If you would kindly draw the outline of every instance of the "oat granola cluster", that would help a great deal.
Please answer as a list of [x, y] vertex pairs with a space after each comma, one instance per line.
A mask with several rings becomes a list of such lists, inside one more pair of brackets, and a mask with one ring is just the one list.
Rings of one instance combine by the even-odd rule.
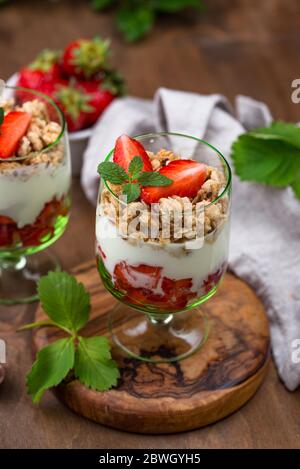
[[45, 103], [37, 99], [23, 103], [21, 106], [16, 106], [14, 100], [10, 99], [0, 104], [4, 108], [5, 115], [11, 111], [20, 111], [29, 113], [31, 116], [30, 124], [26, 133], [21, 140], [15, 155], [11, 156], [17, 160], [13, 161], [1, 161], [0, 166], [0, 172], [19, 168], [23, 166], [34, 165], [41, 163], [48, 163], [56, 165], [62, 161], [64, 154], [63, 144], [61, 143], [50, 149], [44, 152], [43, 151], [47, 146], [52, 144], [56, 141], [60, 134], [62, 129], [60, 124], [51, 120]]
[[[124, 234], [125, 238], [130, 231], [129, 240], [159, 243], [166, 243], [191, 240], [196, 237], [196, 226], [202, 223], [204, 236], [214, 233], [221, 228], [227, 216], [228, 206], [228, 196], [223, 197], [215, 203], [210, 205], [222, 191], [225, 186], [225, 176], [221, 171], [214, 167], [207, 166], [207, 179], [199, 190], [195, 198], [191, 200], [187, 197], [174, 196], [161, 199], [151, 207], [143, 201], [136, 201], [124, 206], [120, 204], [118, 198], [121, 194], [121, 186], [110, 184], [111, 191], [106, 188], [102, 190], [100, 208], [101, 212], [110, 218], [119, 228], [120, 232]], [[156, 153], [147, 152], [149, 156], [154, 171], [158, 171], [169, 162], [181, 158], [170, 151], [162, 149]], [[138, 220], [135, 231], [131, 232], [129, 228], [134, 220]], [[164, 232], [164, 226], [169, 226], [169, 233]], [[185, 222], [181, 223], [184, 216]], [[117, 196], [115, 198], [112, 192]]]

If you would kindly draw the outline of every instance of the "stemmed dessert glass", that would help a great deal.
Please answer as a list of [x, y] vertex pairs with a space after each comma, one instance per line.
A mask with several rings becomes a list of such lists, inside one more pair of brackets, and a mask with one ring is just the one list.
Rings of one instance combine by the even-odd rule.
[[[182, 159], [192, 159], [217, 169], [224, 179], [222, 188], [211, 202], [200, 204], [196, 220], [200, 220], [196, 238], [192, 239], [181, 238], [167, 242], [141, 238], [135, 234], [132, 239], [117, 229], [116, 221], [123, 217], [119, 214], [128, 208], [115, 189], [101, 177], [96, 216], [96, 251], [98, 271], [105, 287], [120, 303], [110, 312], [109, 327], [113, 339], [118, 346], [132, 357], [150, 362], [170, 362], [180, 360], [189, 356], [201, 348], [208, 336], [209, 330], [209, 319], [200, 306], [215, 294], [226, 272], [228, 252], [231, 187], [231, 171], [228, 163], [222, 154], [210, 144], [200, 139], [186, 135], [165, 132], [142, 135], [135, 137], [143, 145], [147, 152], [157, 153], [161, 149], [171, 151]], [[106, 156], [106, 161], [112, 161], [113, 150]], [[193, 209], [187, 216], [195, 220]], [[142, 208], [137, 206], [138, 212]]]
[[37, 100], [43, 103], [50, 122], [59, 124], [60, 130], [55, 140], [38, 151], [33, 151], [25, 156], [15, 156], [4, 159], [0, 158], [0, 303], [4, 304], [25, 303], [37, 300], [36, 284], [37, 280], [48, 271], [57, 269], [59, 264], [56, 258], [43, 251], [51, 245], [63, 234], [69, 219], [70, 201], [71, 167], [68, 137], [63, 113], [49, 97], [39, 92], [27, 89], [6, 86], [3, 96], [0, 100], [0, 104], [13, 96], [17, 105], [29, 101]]

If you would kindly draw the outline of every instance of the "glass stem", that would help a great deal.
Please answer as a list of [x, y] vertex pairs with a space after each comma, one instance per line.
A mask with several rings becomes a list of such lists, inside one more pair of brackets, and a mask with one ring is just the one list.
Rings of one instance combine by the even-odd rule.
[[152, 324], [155, 325], [165, 325], [169, 324], [172, 320], [173, 318], [173, 314], [163, 313], [157, 313], [159, 314], [151, 313], [153, 314], [148, 314], [149, 319]]
[[1, 257], [0, 260], [0, 270], [12, 271], [16, 271], [21, 270], [25, 267], [26, 263], [26, 258], [25, 256], [15, 255], [6, 255], [8, 256]]

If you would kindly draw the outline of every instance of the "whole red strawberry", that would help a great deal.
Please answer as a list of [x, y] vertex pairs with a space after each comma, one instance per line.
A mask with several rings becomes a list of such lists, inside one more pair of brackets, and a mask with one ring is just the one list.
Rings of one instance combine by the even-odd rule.
[[89, 113], [93, 112], [93, 109], [90, 103], [92, 96], [88, 94], [83, 90], [79, 88], [76, 84], [69, 83], [68, 85], [60, 84], [56, 85], [55, 90], [53, 94], [53, 98], [57, 103], [63, 112], [67, 121], [68, 129], [71, 132], [77, 131], [88, 127], [90, 124], [87, 117]]
[[109, 53], [110, 41], [101, 39], [97, 37], [91, 40], [87, 39], [79, 39], [69, 44], [65, 49], [63, 54], [62, 63], [63, 70], [69, 77], [73, 76], [79, 79], [88, 80], [94, 77], [107, 67], [107, 60]]
[[90, 96], [89, 104], [91, 109], [87, 114], [87, 121], [89, 125], [93, 125], [97, 120], [104, 110], [105, 110], [115, 97], [123, 94], [123, 88], [124, 84], [123, 79], [117, 72], [113, 71], [107, 72], [102, 80], [86, 81], [78, 81], [77, 87], [82, 90]]
[[21, 69], [18, 79], [17, 86], [28, 88], [36, 90], [40, 90], [41, 86], [47, 83], [61, 79], [61, 73], [59, 64], [61, 53], [57, 51], [46, 49], [39, 54], [33, 62]]
[[88, 104], [90, 105], [90, 111], [87, 112], [86, 115], [87, 122], [90, 126], [94, 124], [107, 106], [111, 103], [115, 96], [109, 91], [102, 88], [101, 82], [93, 82], [80, 82], [77, 87], [89, 96]]

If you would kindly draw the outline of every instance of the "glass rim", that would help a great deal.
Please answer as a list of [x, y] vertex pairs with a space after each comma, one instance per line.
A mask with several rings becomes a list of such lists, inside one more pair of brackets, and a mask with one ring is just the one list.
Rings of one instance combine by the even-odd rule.
[[[66, 122], [65, 117], [62, 111], [52, 98], [45, 94], [39, 91], [32, 89], [23, 87], [15, 86], [5, 85], [4, 89], [8, 89], [10, 90], [27, 92], [31, 94], [36, 95], [41, 97], [50, 103], [57, 112], [60, 117], [61, 122], [60, 124], [62, 128], [60, 133], [54, 142], [45, 146], [42, 150], [32, 152], [28, 155], [20, 157], [13, 157], [2, 159], [0, 157], [0, 163], [11, 162], [21, 162], [33, 158], [46, 152], [50, 149], [55, 147], [59, 143], [63, 136], [65, 132], [66, 128]], [[1, 99], [5, 99], [5, 97], [1, 96]]]
[[[143, 137], [148, 138], [160, 136], [171, 136], [188, 138], [196, 141], [205, 145], [217, 153], [221, 160], [224, 164], [227, 170], [227, 180], [225, 186], [220, 194], [212, 201], [209, 204], [205, 205], [204, 210], [213, 205], [223, 198], [229, 190], [231, 186], [232, 178], [232, 172], [229, 164], [227, 160], [224, 156], [218, 149], [208, 142], [202, 139], [185, 134], [176, 132], [170, 132], [164, 131], [162, 132], [153, 132], [142, 134], [136, 135], [132, 137], [138, 139]], [[116, 200], [123, 202], [119, 198], [113, 191], [109, 186], [105, 178], [101, 176], [101, 180], [102, 179], [106, 187]], [[114, 147], [107, 155], [103, 161], [109, 161], [114, 151]]]

